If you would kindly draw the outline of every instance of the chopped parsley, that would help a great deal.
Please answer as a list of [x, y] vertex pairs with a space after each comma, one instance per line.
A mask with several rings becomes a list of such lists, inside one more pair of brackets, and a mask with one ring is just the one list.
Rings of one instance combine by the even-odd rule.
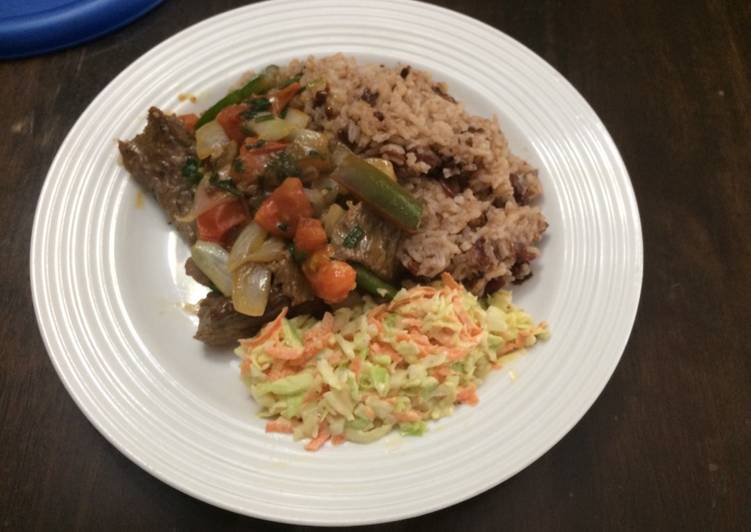
[[287, 177], [295, 176], [299, 176], [301, 172], [298, 164], [295, 158], [287, 152], [280, 152], [279, 154], [270, 159], [266, 166], [265, 172], [268, 177], [280, 182], [282, 180]]
[[305, 251], [298, 249], [295, 245], [293, 241], [288, 244], [288, 249], [292, 257], [295, 262], [300, 263], [304, 262], [308, 255]]
[[233, 181], [230, 179], [224, 180], [220, 180], [215, 173], [210, 179], [210, 184], [214, 187], [229, 193], [236, 196], [241, 196], [241, 192], [237, 188]]
[[264, 97], [255, 98], [248, 101], [248, 109], [242, 113], [242, 117], [246, 119], [251, 119], [260, 113], [267, 111], [271, 109], [271, 102], [268, 98]]
[[203, 176], [202, 175], [200, 164], [198, 160], [193, 157], [189, 157], [186, 161], [181, 170], [182, 175], [191, 186], [197, 185], [201, 180]]
[[342, 244], [346, 248], [351, 249], [355, 247], [362, 239], [365, 235], [365, 231], [358, 225], [355, 225], [344, 238]]

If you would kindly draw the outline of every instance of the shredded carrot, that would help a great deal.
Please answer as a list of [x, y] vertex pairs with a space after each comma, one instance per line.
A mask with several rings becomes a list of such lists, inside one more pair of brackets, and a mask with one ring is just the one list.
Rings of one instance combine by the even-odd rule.
[[285, 366], [283, 362], [275, 362], [270, 368], [267, 373], [270, 380], [276, 380], [296, 373], [297, 372], [293, 369]]
[[443, 382], [447, 377], [454, 373], [449, 367], [445, 366], [441, 366], [434, 368], [430, 371], [430, 375], [437, 379], [439, 382]]
[[283, 418], [279, 418], [275, 420], [271, 420], [266, 423], [265, 431], [268, 433], [274, 432], [283, 433], [292, 433], [294, 428], [292, 423], [288, 420]]
[[329, 341], [333, 333], [333, 329], [334, 323], [332, 313], [326, 312], [320, 322], [306, 332], [303, 339], [305, 347], [303, 355], [307, 358], [315, 355], [323, 349]]
[[342, 353], [339, 351], [332, 351], [327, 358], [328, 362], [332, 365], [337, 365], [338, 363], [342, 361], [343, 357]]
[[252, 366], [252, 362], [250, 358], [244, 358], [240, 365], [240, 371], [242, 376], [246, 376], [249, 373]]
[[369, 314], [373, 317], [377, 319], [379, 319], [382, 314], [386, 311], [386, 305], [384, 304], [379, 304], [371, 310]]
[[371, 350], [378, 354], [383, 354], [389, 356], [393, 362], [398, 364], [404, 359], [392, 348], [387, 344], [382, 343], [377, 341], [370, 344]]
[[332, 445], [337, 446], [342, 444], [346, 441], [346, 437], [344, 435], [340, 434], [339, 435], [333, 436], [331, 440]]
[[402, 318], [401, 323], [403, 326], [408, 327], [421, 327], [422, 325], [422, 320], [418, 318]]
[[480, 326], [470, 320], [463, 305], [458, 299], [454, 299], [453, 304], [456, 316], [459, 320], [467, 331], [470, 336], [474, 336], [483, 331]]
[[350, 368], [357, 377], [359, 377], [361, 370], [361, 360], [360, 358], [356, 356], [351, 362], [350, 364]]
[[459, 360], [463, 358], [467, 355], [467, 351], [461, 348], [456, 348], [448, 350], [447, 359], [449, 362], [453, 362]]
[[394, 412], [393, 415], [396, 420], [400, 422], [415, 422], [421, 420], [422, 416], [417, 412], [413, 410], [403, 412]]
[[368, 314], [367, 320], [369, 324], [374, 325], [376, 328], [379, 335], [383, 332], [382, 316], [386, 310], [386, 304], [380, 304], [371, 310]]
[[468, 404], [473, 406], [477, 404], [479, 400], [476, 393], [476, 388], [474, 385], [470, 385], [459, 390], [456, 397], [457, 402], [462, 403]]
[[372, 316], [368, 318], [368, 323], [375, 326], [378, 333], [380, 335], [383, 331], [383, 325], [378, 319], [374, 318]]
[[282, 345], [273, 345], [265, 348], [266, 353], [270, 356], [277, 359], [284, 360], [293, 360], [298, 358], [303, 355], [304, 351], [302, 348], [297, 348], [289, 347]]
[[315, 438], [311, 439], [305, 446], [305, 450], [310, 451], [316, 451], [320, 449], [330, 438], [330, 434], [326, 425], [322, 422], [319, 427], [318, 434]]
[[407, 304], [417, 299], [431, 297], [436, 294], [436, 289], [432, 287], [424, 286], [416, 287], [410, 290], [408, 294], [393, 300], [388, 305], [388, 310], [393, 310], [405, 304]]
[[312, 388], [311, 389], [307, 391], [303, 397], [303, 398], [302, 402], [307, 404], [315, 401], [318, 400], [321, 395], [318, 391]]
[[252, 338], [240, 340], [241, 346], [245, 349], [252, 349], [252, 348], [262, 344], [273, 337], [274, 334], [281, 330], [282, 325], [282, 321], [287, 314], [288, 308], [284, 307], [283, 309], [275, 319], [264, 327], [259, 334]]
[[325, 333], [327, 334], [310, 339], [306, 338], [305, 343], [304, 357], [310, 357], [315, 355], [319, 352], [325, 347], [332, 335], [332, 333]]
[[531, 335], [525, 331], [521, 331], [518, 337], [508, 344], [501, 350], [500, 354], [504, 355], [526, 346], [527, 338]]

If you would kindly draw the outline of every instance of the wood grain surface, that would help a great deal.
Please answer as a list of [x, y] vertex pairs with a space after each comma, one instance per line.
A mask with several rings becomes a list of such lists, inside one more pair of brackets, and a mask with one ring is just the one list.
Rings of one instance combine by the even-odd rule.
[[[389, 531], [440, 530], [751, 530], [751, 341], [744, 335], [751, 327], [751, 3], [746, 0], [666, 2], [601, 0], [592, 2], [447, 0], [438, 3], [484, 21], [521, 41], [557, 68], [584, 95], [609, 129], [630, 171], [642, 217], [645, 246], [645, 275], [641, 304], [631, 339], [613, 378], [591, 410], [563, 440], [531, 466], [503, 484], [454, 507], [427, 516], [368, 529]], [[225, 0], [172, 0], [117, 33], [72, 49], [35, 58], [0, 63], [0, 226], [3, 273], [0, 291], [0, 530], [303, 530], [239, 516], [199, 502], [158, 481], [125, 458], [92, 427], [68, 395], [52, 368], [35, 323], [29, 283], [29, 241], [36, 202], [49, 166], [61, 141], [90, 101], [129, 63], [169, 36], [198, 21], [244, 3]]]

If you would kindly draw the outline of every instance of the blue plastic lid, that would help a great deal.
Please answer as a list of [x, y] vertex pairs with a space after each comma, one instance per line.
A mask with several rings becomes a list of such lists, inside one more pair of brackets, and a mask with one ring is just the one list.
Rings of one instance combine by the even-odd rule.
[[158, 5], [163, 0], [0, 0], [0, 58], [7, 59], [39, 54], [75, 45], [108, 33], [132, 21]]

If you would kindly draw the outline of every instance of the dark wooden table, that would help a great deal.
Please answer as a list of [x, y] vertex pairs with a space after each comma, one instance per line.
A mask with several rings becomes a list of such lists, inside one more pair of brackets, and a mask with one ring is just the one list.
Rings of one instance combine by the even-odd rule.
[[[625, 159], [636, 191], [644, 229], [645, 273], [641, 304], [631, 340], [608, 387], [583, 420], [553, 449], [510, 481], [459, 505], [424, 517], [374, 528], [389, 530], [751, 530], [751, 341], [744, 336], [751, 328], [751, 13], [748, 0], [665, 2], [603, 0], [598, 2], [445, 0], [439, 3], [484, 21], [517, 38], [547, 60], [577, 87], [604, 121]], [[121, 31], [91, 43], [51, 55], [0, 64], [0, 220], [4, 277], [0, 302], [0, 527], [9, 530], [201, 530], [216, 529], [285, 530], [293, 528], [242, 517], [201, 503], [154, 479], [115, 450], [88, 422], [65, 391], [49, 361], [35, 324], [28, 278], [29, 239], [37, 197], [54, 153], [80, 113], [118, 72], [157, 43], [189, 25], [242, 3], [225, 0], [172, 1]]]

